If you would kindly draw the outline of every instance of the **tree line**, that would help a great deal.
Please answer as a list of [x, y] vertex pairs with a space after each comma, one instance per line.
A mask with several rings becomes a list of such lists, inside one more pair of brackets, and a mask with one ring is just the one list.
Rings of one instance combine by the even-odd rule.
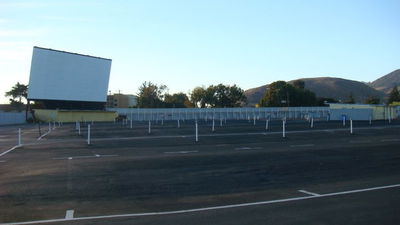
[[[221, 84], [215, 85], [196, 87], [188, 94], [181, 92], [169, 94], [167, 86], [155, 84], [149, 81], [142, 83], [137, 94], [138, 98], [138, 102], [137, 107], [142, 108], [207, 108], [216, 107], [220, 108], [227, 107], [238, 107], [246, 105], [246, 97], [243, 89], [235, 85], [227, 85]], [[292, 84], [284, 81], [277, 81], [270, 84], [264, 96], [259, 102], [258, 106], [265, 107], [283, 107], [306, 106], [324, 106], [326, 102], [333, 103], [339, 102], [331, 98], [326, 98], [316, 97], [315, 93], [305, 88], [305, 83], [301, 80], [295, 80]], [[5, 97], [10, 97], [10, 103], [16, 110], [22, 110], [24, 105], [22, 100], [27, 98], [28, 86], [17, 82], [11, 89], [5, 93]], [[400, 95], [398, 87], [394, 87], [388, 97], [387, 104], [400, 103]], [[381, 100], [377, 97], [368, 97], [364, 103], [369, 104], [379, 104]], [[345, 103], [352, 104], [356, 103], [351, 92]]]
[[182, 92], [171, 94], [167, 92], [168, 88], [164, 85], [159, 85], [146, 81], [139, 87], [138, 96], [138, 102], [137, 107], [142, 108], [191, 108], [196, 107], [200, 108], [219, 107], [238, 107], [246, 104], [246, 97], [244, 94], [244, 90], [235, 85], [231, 86], [222, 84], [215, 85], [211, 85], [207, 87], [196, 87], [188, 95]]

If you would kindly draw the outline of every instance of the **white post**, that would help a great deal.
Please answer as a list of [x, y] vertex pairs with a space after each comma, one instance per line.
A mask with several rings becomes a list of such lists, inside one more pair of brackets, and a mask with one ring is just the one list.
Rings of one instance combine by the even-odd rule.
[[353, 134], [353, 126], [352, 119], [350, 119], [350, 134]]
[[78, 122], [78, 135], [81, 135], [80, 124], [80, 122]]
[[18, 145], [21, 146], [22, 145], [21, 134], [21, 128], [19, 128], [18, 131]]
[[51, 122], [49, 122], [49, 129], [48, 127], [50, 133], [51, 129]]
[[215, 130], [215, 121], [213, 117], [212, 126], [212, 132], [216, 131]]
[[164, 122], [163, 118], [161, 121], [161, 125], [165, 125], [164, 124], [163, 120]]
[[178, 118], [177, 123], [179, 129], [180, 127], [180, 120]]
[[390, 109], [388, 106], [388, 121], [390, 125], [391, 121], [391, 112], [389, 111]]
[[282, 122], [282, 128], [283, 126], [282, 133], [283, 138], [285, 138], [286, 137], [285, 132], [285, 125], [286, 123], [284, 119]]
[[92, 126], [94, 123], [92, 119], [91, 124]]
[[265, 130], [268, 130], [269, 124], [269, 119], [266, 120]]
[[195, 126], [195, 130], [196, 128], [195, 134], [196, 138], [196, 142], [198, 142], [198, 124], [196, 119]]
[[220, 125], [222, 128], [222, 118], [220, 118]]
[[132, 119], [131, 117], [130, 123], [130, 127], [132, 130], [133, 126], [132, 123]]
[[372, 119], [370, 115], [369, 120], [369, 125], [373, 124], [372, 123]]
[[254, 116], [253, 119], [253, 124], [255, 127], [256, 123], [256, 116]]
[[148, 126], [148, 134], [151, 134], [151, 122], [149, 119]]
[[55, 121], [53, 121], [53, 129], [55, 129], [56, 128]]
[[91, 130], [91, 126], [92, 125], [88, 124], [88, 131], [87, 144], [90, 145], [91, 143], [90, 137], [91, 133], [90, 135]]
[[346, 123], [345, 118], [344, 116], [343, 118], [343, 127], [344, 127]]
[[312, 116], [311, 120], [311, 124], [310, 127], [313, 128], [314, 121]]

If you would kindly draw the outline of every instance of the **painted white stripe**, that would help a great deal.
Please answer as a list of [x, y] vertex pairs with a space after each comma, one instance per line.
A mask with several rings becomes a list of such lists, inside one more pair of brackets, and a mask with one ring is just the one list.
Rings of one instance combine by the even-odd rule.
[[69, 159], [67, 160], [78, 159], [92, 158], [109, 157], [115, 157], [120, 155], [102, 155], [96, 154], [94, 155], [82, 156], [78, 156], [62, 157], [56, 157], [52, 159], [57, 160], [64, 160]]
[[50, 131], [47, 132], [40, 136], [37, 140], [40, 140], [44, 137], [50, 133]]
[[361, 140], [357, 141], [349, 141], [349, 143], [359, 144], [364, 143], [371, 143], [371, 141], [369, 140]]
[[163, 152], [166, 154], [185, 154], [192, 153], [196, 153], [199, 151], [177, 151], [175, 152]]
[[10, 152], [18, 148], [24, 146], [22, 145], [17, 145], [8, 150], [0, 154], [0, 157], [5, 155]]
[[66, 212], [65, 219], [68, 220], [75, 218], [74, 217], [74, 210], [67, 210]]
[[262, 149], [262, 147], [238, 147], [240, 148], [235, 148], [235, 150], [253, 150]]
[[0, 164], [1, 163], [7, 162], [4, 160], [0, 160]]
[[381, 142], [393, 142], [400, 141], [400, 139], [382, 139]]
[[320, 196], [320, 194], [315, 193], [304, 190], [298, 190], [299, 192], [313, 196]]
[[303, 144], [299, 145], [291, 145], [289, 146], [293, 148], [300, 147], [312, 147], [316, 145], [314, 144]]
[[69, 219], [68, 220], [64, 218], [60, 219], [43, 220], [22, 222], [4, 223], [0, 224], [1, 225], [21, 225], [25, 224], [48, 223], [60, 222], [71, 221], [90, 220], [97, 219], [106, 219], [113, 218], [132, 217], [149, 216], [162, 215], [168, 215], [190, 213], [206, 211], [224, 209], [244, 207], [271, 204], [287, 202], [296, 201], [306, 200], [310, 199], [321, 198], [351, 194], [379, 190], [387, 189], [396, 188], [400, 187], [400, 184], [391, 185], [383, 186], [361, 189], [347, 191], [316, 195], [290, 198], [274, 200], [248, 203], [228, 205], [211, 207], [199, 208], [193, 209], [172, 211], [158, 212], [139, 213], [127, 214], [121, 214], [100, 216], [80, 217]]

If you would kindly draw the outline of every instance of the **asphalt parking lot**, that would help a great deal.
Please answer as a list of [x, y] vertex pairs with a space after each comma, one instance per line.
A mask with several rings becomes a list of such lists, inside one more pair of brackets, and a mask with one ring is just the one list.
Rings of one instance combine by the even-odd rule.
[[[150, 134], [148, 121], [128, 123], [81, 123], [80, 135], [73, 124], [53, 124], [56, 128], [47, 133], [48, 125], [42, 125], [40, 134], [37, 125], [26, 125], [22, 127], [22, 146], [17, 146], [18, 126], [0, 127], [0, 224], [44, 223], [49, 224], [400, 224], [399, 206], [400, 200], [400, 122], [374, 121], [371, 126], [367, 121], [353, 121], [354, 132], [350, 135], [349, 120], [344, 127], [341, 122], [314, 121], [313, 129], [307, 121], [286, 121], [285, 138], [282, 137], [282, 121], [268, 121], [268, 131], [266, 121], [215, 121], [212, 133], [212, 121], [198, 121], [198, 142], [195, 141], [195, 121], [183, 121], [172, 121], [151, 121]], [[88, 124], [91, 132], [91, 145], [87, 144]]]

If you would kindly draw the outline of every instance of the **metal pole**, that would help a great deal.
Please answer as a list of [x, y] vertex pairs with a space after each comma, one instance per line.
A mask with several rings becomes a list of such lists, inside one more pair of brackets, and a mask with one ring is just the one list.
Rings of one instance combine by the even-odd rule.
[[220, 125], [222, 128], [222, 118], [220, 118]]
[[180, 127], [180, 120], [178, 118], [177, 123], [179, 129]]
[[344, 116], [343, 118], [343, 127], [344, 127], [346, 123], [345, 118]]
[[55, 129], [56, 125], [55, 126], [55, 121], [53, 121], [53, 129]]
[[91, 143], [90, 137], [91, 133], [90, 135], [91, 128], [91, 126], [89, 123], [88, 126], [88, 131], [87, 144], [90, 145]]
[[130, 123], [130, 127], [132, 130], [133, 126], [132, 123], [132, 119], [131, 117]]
[[80, 122], [78, 122], [78, 135], [81, 135], [80, 124]]
[[19, 128], [18, 131], [18, 144], [19, 146], [22, 145], [21, 134], [21, 128]]
[[164, 124], [163, 120], [164, 122], [163, 118], [161, 121], [161, 125], [165, 125]]
[[311, 120], [311, 124], [310, 127], [313, 128], [314, 121], [312, 116]]
[[352, 119], [350, 119], [350, 134], [353, 134], [353, 126]]
[[212, 132], [216, 131], [215, 130], [215, 121], [213, 117], [212, 126]]
[[370, 115], [369, 120], [369, 125], [373, 124], [372, 123], [372, 119]]
[[149, 119], [148, 126], [148, 134], [151, 134], [151, 122]]
[[51, 130], [51, 122], [49, 122], [49, 133]]
[[269, 124], [269, 119], [266, 120], [265, 130], [268, 130]]
[[198, 124], [197, 119], [195, 123], [196, 135], [196, 142], [198, 142]]
[[256, 123], [256, 116], [253, 116], [253, 124], [255, 127]]
[[283, 138], [285, 138], [286, 137], [285, 132], [285, 125], [286, 123], [284, 119], [282, 122], [282, 128], [283, 126], [282, 133]]

